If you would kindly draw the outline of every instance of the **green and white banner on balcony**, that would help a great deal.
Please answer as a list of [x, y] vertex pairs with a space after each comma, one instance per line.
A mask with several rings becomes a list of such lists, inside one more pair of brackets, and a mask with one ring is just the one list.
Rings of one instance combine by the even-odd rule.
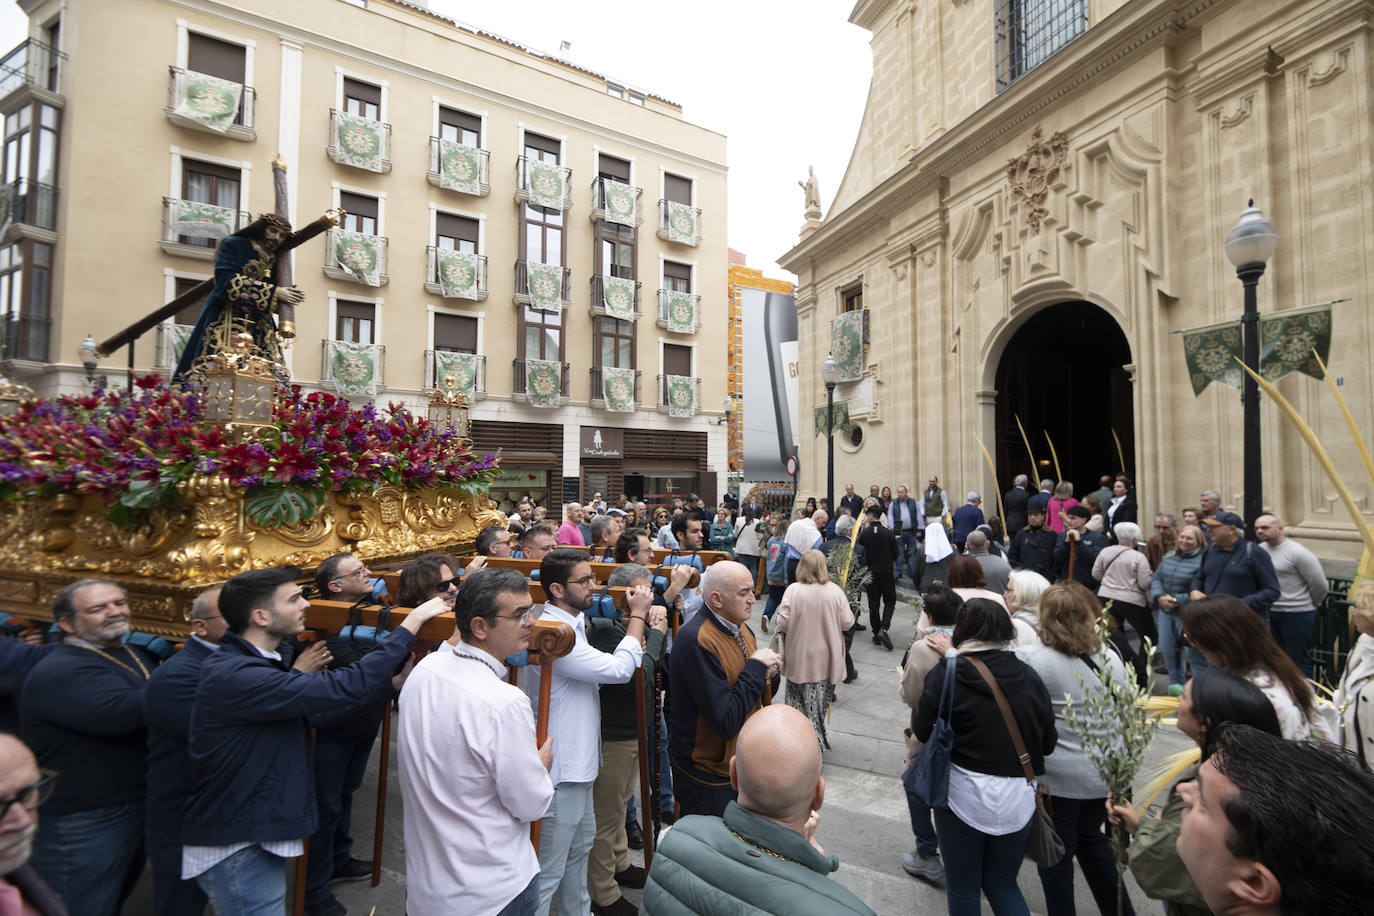
[[335, 112], [336, 141], [335, 145], [337, 161], [355, 167], [378, 172], [385, 171], [385, 124], [371, 119], [342, 112]]
[[439, 139], [439, 159], [440, 187], [472, 195], [481, 195], [481, 174], [482, 150], [449, 140]]
[[172, 230], [178, 235], [197, 238], [223, 239], [234, 231], [237, 213], [235, 210], [206, 203], [182, 200], [171, 200], [169, 219]]
[[187, 71], [179, 76], [173, 114], [194, 120], [214, 131], [224, 133], [228, 131], [236, 116], [243, 91], [241, 84], [200, 73]]
[[528, 400], [532, 407], [555, 408], [559, 406], [562, 383], [562, 362], [554, 361], [527, 359], [526, 364], [526, 388]]
[[635, 197], [634, 190], [630, 185], [610, 179], [602, 179], [605, 217], [607, 221], [629, 226], [635, 225]]
[[634, 320], [635, 290], [635, 280], [612, 277], [603, 277], [603, 306], [607, 316], [622, 320]]
[[697, 217], [694, 208], [688, 205], [672, 201], [667, 201], [667, 221], [668, 237], [670, 241], [691, 244], [696, 244], [697, 238]]
[[632, 412], [634, 408], [634, 392], [635, 370], [627, 368], [601, 367], [602, 383], [602, 394], [606, 410], [618, 412]]
[[667, 375], [666, 379], [668, 410], [670, 417], [693, 417], [696, 413], [696, 384], [694, 378], [672, 375]]
[[446, 249], [436, 249], [436, 270], [442, 295], [446, 298], [456, 298], [473, 299], [477, 298], [480, 262], [477, 254]]
[[557, 311], [561, 309], [562, 301], [562, 281], [564, 268], [560, 265], [544, 264], [526, 261], [527, 283], [531, 307], [543, 311]]
[[839, 381], [856, 381], [862, 379], [864, 368], [863, 332], [865, 313], [861, 309], [840, 314], [832, 320], [831, 331], [830, 352], [834, 357], [840, 373]]
[[563, 170], [559, 164], [530, 159], [526, 159], [526, 173], [527, 189], [531, 204], [553, 210], [563, 210], [565, 203], [564, 196], [565, 192]]
[[447, 351], [435, 351], [435, 388], [443, 388], [446, 378], [453, 377], [457, 390], [469, 398], [474, 393], [477, 371], [477, 355]]
[[382, 239], [377, 236], [343, 230], [336, 230], [334, 236], [334, 254], [339, 266], [358, 281], [370, 286], [381, 286], [380, 272]]
[[669, 331], [680, 333], [695, 333], [697, 329], [697, 309], [694, 295], [688, 293], [669, 290], [666, 294], [665, 312], [666, 316], [666, 324]]
[[331, 340], [328, 344], [328, 359], [331, 377], [338, 393], [346, 398], [365, 397], [374, 397], [378, 386], [379, 364], [379, 349], [376, 345], [356, 343], [347, 341]]
[[165, 326], [165, 335], [168, 351], [165, 355], [166, 364], [173, 367], [178, 364], [186, 345], [192, 334], [195, 326], [174, 323], [170, 323]]

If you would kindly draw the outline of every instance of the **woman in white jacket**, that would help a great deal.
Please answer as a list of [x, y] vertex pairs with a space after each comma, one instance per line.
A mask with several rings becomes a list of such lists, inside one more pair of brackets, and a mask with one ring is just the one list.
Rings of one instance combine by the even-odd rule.
[[1333, 701], [1340, 713], [1341, 743], [1347, 749], [1356, 753], [1367, 768], [1374, 767], [1374, 581], [1365, 580], [1356, 592], [1355, 599], [1349, 610], [1352, 622], [1360, 634], [1348, 657], [1346, 667]]

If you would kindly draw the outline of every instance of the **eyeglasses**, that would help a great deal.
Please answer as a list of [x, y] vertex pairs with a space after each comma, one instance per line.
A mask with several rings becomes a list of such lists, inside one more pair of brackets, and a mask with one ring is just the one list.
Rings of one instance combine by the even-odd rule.
[[456, 591], [461, 587], [461, 577], [456, 577], [449, 579], [440, 581], [436, 587], [436, 591], [443, 592], [447, 592], [450, 588]]
[[339, 575], [330, 580], [331, 582], [351, 577], [356, 577], [363, 578], [367, 577], [369, 570], [365, 565], [351, 572]]
[[7, 799], [0, 799], [0, 820], [4, 819], [8, 814], [12, 805], [17, 803], [22, 805], [25, 809], [31, 811], [35, 810], [48, 800], [53, 792], [58, 774], [54, 771], [42, 769], [38, 780], [23, 788], [15, 795]]
[[575, 579], [569, 579], [567, 584], [571, 585], [586, 586], [595, 584], [597, 580], [595, 574], [589, 574], [587, 576]]
[[494, 618], [501, 619], [515, 620], [523, 622], [528, 620], [532, 621], [536, 618], [532, 608], [520, 614], [512, 615], [505, 615], [497, 614], [493, 615]]

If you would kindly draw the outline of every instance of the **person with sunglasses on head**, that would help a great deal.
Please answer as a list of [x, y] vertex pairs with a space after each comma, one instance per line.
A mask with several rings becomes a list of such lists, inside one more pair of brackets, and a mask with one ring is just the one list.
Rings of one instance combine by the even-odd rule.
[[[558, 549], [546, 555], [540, 563], [540, 582], [547, 595], [540, 620], [568, 625], [576, 635], [572, 651], [552, 666], [548, 735], [554, 739], [554, 754], [550, 774], [554, 787], [553, 801], [543, 819], [539, 857], [539, 913], [547, 913], [555, 891], [559, 897], [558, 916], [586, 916], [591, 905], [587, 882], [589, 855], [597, 828], [592, 792], [601, 762], [601, 715], [599, 689], [601, 684], [622, 684], [629, 681], [642, 661], [646, 623], [653, 600], [652, 588], [640, 586], [628, 593], [629, 615], [624, 636], [609, 653], [598, 650], [588, 641], [585, 611], [592, 606], [597, 587], [588, 554], [578, 549]], [[527, 683], [532, 696], [539, 696], [541, 672], [531, 667]]]
[[38, 810], [51, 794], [57, 774], [39, 769], [34, 754], [16, 736], [0, 733], [0, 911], [40, 916], [68, 916], [69, 909], [29, 863], [39, 819]]

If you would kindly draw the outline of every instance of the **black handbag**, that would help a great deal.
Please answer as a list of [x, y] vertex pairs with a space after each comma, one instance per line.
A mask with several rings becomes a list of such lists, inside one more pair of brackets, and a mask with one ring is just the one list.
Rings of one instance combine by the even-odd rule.
[[916, 796], [932, 808], [948, 809], [948, 789], [954, 733], [950, 724], [957, 666], [957, 658], [946, 659], [945, 679], [936, 718], [928, 739], [914, 757], [902, 776], [905, 790]]
[[1049, 790], [1042, 785], [1037, 787], [1029, 756], [1020, 731], [1005, 697], [995, 679], [982, 661], [968, 656], [969, 661], [989, 685], [1011, 737], [1025, 776], [1036, 794], [1036, 805], [1025, 855], [1039, 866], [1047, 868], [1058, 864], [1064, 857], [1066, 850], [1065, 844], [1058, 834], [1052, 819]]

